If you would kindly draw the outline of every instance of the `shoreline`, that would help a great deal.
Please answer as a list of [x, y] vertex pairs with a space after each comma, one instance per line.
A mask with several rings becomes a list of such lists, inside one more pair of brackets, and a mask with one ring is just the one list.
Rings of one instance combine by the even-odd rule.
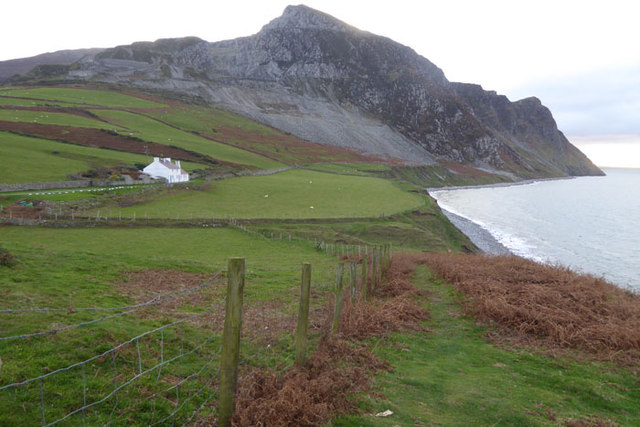
[[[468, 219], [449, 211], [438, 205], [441, 210], [451, 223], [470, 239], [483, 253], [491, 255], [516, 255], [511, 250], [497, 240], [489, 231], [472, 221]], [[510, 182], [479, 185], [439, 187], [426, 187], [424, 188], [437, 203], [436, 193], [444, 191], [451, 191], [467, 189], [496, 188], [526, 185], [530, 185], [539, 182], [562, 180], [571, 180], [577, 178], [574, 176], [569, 176], [565, 177], [541, 178]]]
[[508, 248], [501, 243], [488, 231], [479, 225], [470, 220], [455, 214], [445, 209], [440, 208], [443, 213], [453, 224], [457, 228], [471, 240], [483, 253], [491, 255], [515, 255]]
[[572, 176], [566, 176], [568, 177], [545, 178], [541, 178], [529, 179], [520, 181], [489, 184], [475, 185], [458, 186], [436, 187], [425, 187], [424, 189], [430, 194], [442, 191], [449, 191], [470, 189], [493, 188], [509, 187], [514, 186], [528, 185], [533, 184], [539, 182], [563, 180], [572, 180], [580, 177]]

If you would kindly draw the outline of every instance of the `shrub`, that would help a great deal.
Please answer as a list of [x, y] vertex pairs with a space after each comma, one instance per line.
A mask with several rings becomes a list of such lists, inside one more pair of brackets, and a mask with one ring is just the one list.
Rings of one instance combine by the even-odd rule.
[[15, 256], [11, 254], [8, 250], [2, 247], [0, 247], [0, 266], [4, 266], [11, 267], [15, 264], [16, 260]]

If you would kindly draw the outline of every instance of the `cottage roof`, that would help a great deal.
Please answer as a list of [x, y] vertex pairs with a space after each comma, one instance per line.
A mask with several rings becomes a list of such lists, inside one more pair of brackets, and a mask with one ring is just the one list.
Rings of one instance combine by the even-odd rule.
[[168, 161], [164, 159], [160, 159], [162, 160], [159, 160], [160, 164], [170, 169], [179, 170], [181, 169], [178, 165], [171, 162], [170, 160]]

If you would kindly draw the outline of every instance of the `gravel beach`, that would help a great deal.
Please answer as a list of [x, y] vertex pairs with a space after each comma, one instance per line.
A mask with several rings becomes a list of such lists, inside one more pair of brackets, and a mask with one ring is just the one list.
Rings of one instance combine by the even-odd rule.
[[488, 231], [471, 221], [467, 219], [452, 213], [444, 209], [441, 210], [455, 226], [466, 235], [467, 235], [472, 242], [485, 253], [493, 255], [507, 255], [512, 253], [509, 250], [492, 236]]

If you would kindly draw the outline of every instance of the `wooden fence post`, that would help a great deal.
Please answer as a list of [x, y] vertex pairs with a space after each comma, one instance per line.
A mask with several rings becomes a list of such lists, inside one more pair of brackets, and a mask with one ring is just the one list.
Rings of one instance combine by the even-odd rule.
[[306, 262], [302, 266], [301, 289], [296, 337], [295, 358], [296, 365], [302, 366], [305, 361], [307, 342], [308, 319], [309, 311], [310, 290], [311, 272], [311, 263]]
[[378, 276], [378, 268], [377, 258], [378, 248], [379, 247], [375, 246], [372, 249], [372, 261], [371, 282], [371, 289], [372, 293], [374, 293], [376, 288], [376, 284]]
[[361, 284], [362, 300], [365, 301], [367, 300], [368, 284], [367, 270], [369, 257], [367, 253], [362, 259], [362, 279]]
[[378, 286], [381, 286], [382, 282], [383, 262], [382, 258], [382, 254], [383, 246], [379, 246], [378, 249], [377, 255], [378, 259], [378, 278], [377, 280]]
[[355, 302], [356, 298], [357, 279], [356, 274], [356, 262], [352, 261], [351, 263], [350, 261], [350, 298], [352, 302]]
[[226, 299], [220, 372], [219, 426], [230, 426], [235, 406], [235, 398], [237, 382], [237, 371], [239, 359], [242, 315], [243, 292], [245, 277], [245, 258], [229, 258], [228, 265], [227, 295]]
[[332, 336], [338, 330], [340, 321], [341, 310], [342, 302], [343, 284], [344, 266], [344, 262], [342, 262], [337, 265], [335, 297], [334, 316], [331, 332]]

